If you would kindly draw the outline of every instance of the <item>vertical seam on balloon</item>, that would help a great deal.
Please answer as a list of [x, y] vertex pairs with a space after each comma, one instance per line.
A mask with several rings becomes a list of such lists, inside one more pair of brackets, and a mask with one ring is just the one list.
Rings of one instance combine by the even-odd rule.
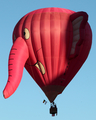
[[[32, 16], [31, 21], [30, 30], [31, 36], [30, 34], [31, 39], [31, 43], [34, 54], [34, 55], [36, 59], [37, 60], [34, 50], [34, 48], [32, 42], [32, 23], [33, 17], [36, 12], [36, 10]], [[35, 77], [33, 73], [32, 67], [30, 67], [32, 72], [33, 77], [35, 78]], [[31, 64], [30, 58], [29, 61]], [[36, 80], [37, 79], [35, 79], [35, 80]]]
[[[45, 64], [45, 68], [48, 80], [49, 80], [48, 73], [46, 66], [46, 62], [44, 57], [44, 53], [42, 49], [44, 63]], [[41, 13], [40, 20], [40, 29], [41, 29], [41, 22], [42, 14], [44, 10], [43, 8]], [[41, 48], [42, 46], [42, 39], [41, 30], [40, 30], [40, 34], [41, 42]], [[45, 84], [46, 84], [46, 80], [44, 79], [45, 80]], [[43, 76], [43, 78], [44, 78], [44, 77]]]
[[[59, 12], [60, 18], [60, 37], [59, 50], [59, 55], [60, 55], [61, 42], [61, 14]], [[60, 66], [59, 62], [60, 64], [60, 57], [62, 56], [59, 56], [58, 64], [58, 73], [60, 73], [59, 70], [60, 72], [59, 66], [60, 68], [59, 64]], [[58, 80], [58, 82], [59, 82], [59, 81]]]
[[52, 46], [51, 33], [51, 9], [53, 8], [51, 8], [49, 9], [50, 13], [49, 16], [50, 14], [50, 21], [49, 19], [50, 23], [50, 29], [49, 27], [50, 31], [50, 55], [51, 67], [51, 80], [48, 82], [50, 83], [53, 77], [52, 74], [53, 76], [52, 71]]
[[51, 8], [49, 9], [50, 13], [49, 16], [50, 14], [50, 21], [49, 19], [50, 23], [50, 29], [49, 27], [50, 31], [50, 52], [51, 56], [50, 54], [51, 58], [50, 56], [51, 66], [51, 80], [49, 80], [49, 83], [53, 81], [51, 81], [53, 77], [52, 74], [53, 76], [52, 70], [53, 72], [52, 67], [52, 46], [51, 33], [51, 10], [55, 8]]
[[[52, 58], [52, 50], [53, 48], [54, 50], [54, 45], [52, 49], [52, 43], [53, 39], [52, 41], [52, 36], [54, 36], [55, 35], [56, 37], [56, 32], [55, 34], [53, 33], [51, 34], [50, 32], [50, 34], [51, 38], [50, 36], [51, 42], [51, 64], [55, 62], [54, 61], [56, 59], [53, 59]], [[52, 80], [55, 74], [56, 75], [57, 74], [59, 70], [55, 69], [57, 70], [54, 72], [54, 68], [52, 64], [51, 67], [52, 65]], [[59, 64], [60, 63], [58, 63], [59, 59], [58, 57], [56, 58], [58, 61], [56, 62], [58, 65], [56, 65], [58, 69]], [[50, 30], [51, 28], [52, 23], [50, 19]], [[56, 12], [57, 13], [60, 15], [59, 12]], [[57, 10], [58, 11], [58, 8], [56, 8]], [[54, 29], [53, 27], [52, 29]], [[51, 20], [51, 17], [50, 18]], [[53, 34], [54, 35], [52, 35], [52, 34]], [[59, 33], [59, 35], [60, 35], [60, 34]], [[55, 45], [55, 47], [56, 47], [56, 46]], [[55, 75], [55, 77], [56, 77], [56, 76]]]
[[[52, 80], [53, 76], [52, 70], [53, 72], [52, 67], [52, 46], [51, 33], [51, 12], [50, 14], [50, 47], [51, 53], [50, 51], [51, 57], [50, 56], [51, 61], [50, 59], [51, 63], [51, 78]], [[51, 11], [51, 8], [50, 9]]]
[[[62, 38], [61, 37], [61, 13], [59, 14], [60, 16], [60, 41], [59, 45], [60, 45], [59, 51], [59, 55], [60, 55], [61, 43]], [[59, 68], [60, 63], [59, 65], [60, 62], [60, 57], [62, 56], [59, 56], [59, 60], [58, 67], [58, 70]], [[61, 70], [57, 71], [59, 72]], [[62, 64], [61, 63], [61, 65], [62, 65]]]
[[[66, 9], [62, 9], [62, 11], [64, 14], [68, 12], [68, 10]], [[65, 74], [66, 69], [65, 69], [64, 69], [64, 73], [62, 74], [66, 75]], [[60, 43], [61, 41], [63, 39], [60, 39]], [[65, 66], [63, 66], [64, 68], [65, 68]], [[61, 18], [61, 15], [60, 16]], [[61, 22], [60, 21], [60, 23], [61, 23]], [[61, 35], [60, 34], [60, 36], [61, 36]], [[61, 43], [60, 44], [61, 46]], [[60, 48], [61, 48], [61, 47], [60, 46]], [[62, 65], [62, 64], [61, 63], [61, 65]], [[62, 69], [61, 70], [62, 72]], [[64, 79], [65, 79], [65, 78], [64, 77]]]
[[[50, 14], [50, 39], [51, 43], [50, 41], [51, 45], [50, 44], [51, 48], [51, 66], [52, 76], [52, 80], [53, 78], [53, 72], [52, 59], [52, 42], [51, 29], [51, 12]], [[50, 10], [52, 9], [51, 7]]]
[[31, 21], [30, 30], [31, 36], [30, 34], [31, 39], [31, 43], [32, 47], [36, 60], [37, 62], [37, 60], [34, 49], [33, 44], [32, 40], [33, 42], [32, 38], [33, 40], [32, 35], [32, 23], [33, 17], [36, 12], [36, 10], [32, 16]]
[[[59, 32], [59, 36], [58, 40], [59, 38], [59, 43], [58, 48], [59, 46], [59, 53], [58, 51], [59, 54], [60, 55], [60, 41], [61, 43], [60, 34], [60, 29], [61, 31], [60, 26], [60, 12], [58, 12], [59, 10], [59, 8], [55, 8], [57, 9], [57, 13], [59, 14], [59, 30], [60, 28]], [[59, 64], [60, 56], [59, 57], [59, 58], [57, 57], [58, 62], [56, 63], [58, 64], [57, 67], [57, 72], [55, 73], [59, 73], [59, 69], [60, 65], [59, 67], [60, 64]], [[57, 85], [59, 81], [57, 79]], [[58, 76], [58, 75], [57, 74], [57, 76]]]
[[[47, 77], [50, 84], [50, 80], [49, 80], [47, 68], [46, 69], [47, 73]], [[45, 66], [48, 66], [46, 64], [46, 60], [44, 58]], [[43, 58], [44, 56], [44, 51], [43, 53]], [[42, 12], [44, 11], [43, 9]]]
[[[44, 77], [44, 75], [42, 75], [42, 72], [41, 74], [43, 79], [43, 81], [42, 81], [44, 85], [46, 84], [46, 81]], [[41, 9], [40, 17], [41, 17], [42, 9]], [[38, 64], [38, 58], [36, 59]], [[37, 51], [40, 51], [38, 50], [36, 51], [37, 54]], [[38, 13], [37, 11], [35, 13], [37, 12]], [[41, 48], [43, 47], [40, 48], [42, 50]], [[39, 29], [40, 29], [40, 28]], [[41, 72], [41, 71], [40, 71]]]
[[[46, 81], [44, 75], [42, 75], [43, 79], [43, 81], [42, 81], [44, 85], [46, 85]], [[41, 22], [41, 17], [42, 11], [46, 10], [45, 9], [41, 9], [40, 20]], [[42, 41], [41, 37], [41, 33], [40, 32], [40, 37], [41, 41]], [[42, 48], [42, 42], [41, 43], [41, 48]], [[39, 25], [39, 30], [41, 28]], [[43, 59], [44, 59], [44, 55], [43, 54]], [[45, 65], [45, 60], [44, 63]], [[41, 52], [43, 53], [43, 51]], [[45, 66], [46, 68], [46, 65]], [[41, 49], [41, 50], [42, 50], [42, 49]]]
[[[51, 15], [53, 14], [50, 14], [50, 34], [51, 46], [51, 64], [52, 76], [52, 80], [53, 78], [53, 71], [52, 58], [52, 40], [51, 27]], [[51, 7], [50, 9], [52, 9]], [[53, 49], [54, 49], [54, 48], [53, 47]]]
[[33, 18], [37, 11], [35, 11], [31, 19], [31, 29], [30, 27], [31, 31], [31, 34], [32, 32], [31, 37], [31, 41], [32, 45], [31, 43], [33, 50], [34, 54], [36, 59], [36, 61], [38, 61], [36, 56], [35, 54], [34, 45], [33, 47], [33, 42], [32, 38], [33, 40], [32, 34], [33, 36], [32, 29], [32, 24]]

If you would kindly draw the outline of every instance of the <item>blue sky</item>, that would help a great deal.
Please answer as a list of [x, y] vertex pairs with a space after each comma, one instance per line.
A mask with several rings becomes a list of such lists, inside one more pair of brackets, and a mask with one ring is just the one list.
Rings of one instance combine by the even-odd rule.
[[[62, 0], [26, 0], [27, 1], [21, 0], [0, 0], [0, 57], [0, 89], [0, 120], [34, 120], [46, 120], [78, 120], [96, 120], [96, 92], [95, 94], [96, 88], [96, 62], [95, 64], [96, 58], [96, 52], [95, 54], [96, 48], [96, 40], [95, 42], [96, 36], [96, 1], [94, 0]], [[8, 73], [8, 58], [9, 54], [12, 44], [12, 33], [15, 25], [21, 17], [25, 15], [27, 13], [36, 9], [42, 8], [46, 7], [58, 7], [65, 8], [76, 11], [83, 11], [87, 12], [89, 16], [89, 20], [88, 21], [92, 29], [93, 36], [92, 47], [89, 55], [88, 58], [80, 70], [70, 83], [66, 88], [63, 93], [56, 98], [55, 102], [57, 103], [58, 111], [58, 116], [54, 117], [54, 118], [49, 114], [49, 110], [50, 104], [48, 100], [44, 94], [41, 90], [36, 84], [30, 76], [24, 68], [24, 70], [22, 80], [18, 88], [14, 94], [9, 98], [4, 100], [2, 92], [4, 88], [7, 81]], [[47, 104], [45, 105], [42, 103], [44, 98], [45, 99], [47, 100]]]

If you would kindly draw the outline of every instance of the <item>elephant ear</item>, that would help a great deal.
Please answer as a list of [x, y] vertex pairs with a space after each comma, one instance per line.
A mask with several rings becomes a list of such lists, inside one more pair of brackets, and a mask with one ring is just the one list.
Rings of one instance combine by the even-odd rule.
[[88, 16], [86, 12], [78, 12], [73, 14], [70, 16], [70, 17], [72, 25], [73, 33], [73, 39], [71, 47], [70, 55], [70, 59], [75, 57], [78, 56], [80, 49], [81, 46], [83, 41], [84, 41], [85, 31], [85, 26], [87, 22], [88, 18]]

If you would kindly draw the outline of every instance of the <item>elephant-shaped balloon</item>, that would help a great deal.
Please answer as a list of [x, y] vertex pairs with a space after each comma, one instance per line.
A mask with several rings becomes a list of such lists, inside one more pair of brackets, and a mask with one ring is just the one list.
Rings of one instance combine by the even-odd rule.
[[9, 56], [8, 69], [8, 79], [7, 83], [3, 92], [4, 98], [7, 98], [13, 94], [17, 88], [22, 78], [22, 75], [24, 67], [25, 67], [28, 72], [32, 77], [38, 85], [41, 88], [48, 98], [50, 102], [53, 102], [58, 94], [62, 93], [62, 92], [79, 70], [87, 58], [88, 55], [91, 47], [92, 39], [92, 34], [90, 26], [87, 21], [88, 21], [88, 16], [86, 12], [74, 12], [74, 11], [62, 8], [44, 8], [36, 10], [35, 10], [27, 14], [19, 20], [19, 21], [16, 25], [13, 32], [13, 45], [10, 52]]

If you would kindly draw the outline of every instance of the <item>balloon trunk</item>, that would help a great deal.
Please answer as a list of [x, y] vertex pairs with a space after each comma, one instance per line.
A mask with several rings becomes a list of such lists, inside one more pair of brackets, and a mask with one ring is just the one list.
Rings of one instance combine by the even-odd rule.
[[8, 79], [7, 83], [3, 92], [4, 98], [8, 98], [9, 97], [14, 93], [18, 86], [21, 80], [22, 76], [25, 63], [29, 56], [28, 49], [26, 42], [20, 37], [18, 38], [17, 38], [12, 47], [9, 55], [8, 68]]

